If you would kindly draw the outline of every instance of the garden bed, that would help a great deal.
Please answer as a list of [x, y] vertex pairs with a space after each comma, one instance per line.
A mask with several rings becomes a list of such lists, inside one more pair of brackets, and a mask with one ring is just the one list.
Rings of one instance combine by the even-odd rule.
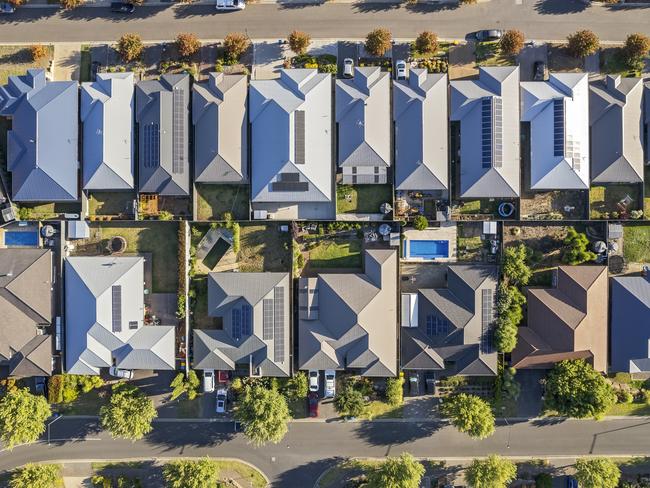
[[337, 74], [337, 57], [333, 55], [329, 54], [312, 55], [308, 54], [301, 54], [293, 57], [287, 67], [298, 68], [317, 69], [321, 73], [326, 73]]

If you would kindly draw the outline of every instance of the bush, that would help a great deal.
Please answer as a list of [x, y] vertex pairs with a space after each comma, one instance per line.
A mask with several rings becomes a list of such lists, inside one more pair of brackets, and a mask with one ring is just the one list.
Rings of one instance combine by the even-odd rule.
[[84, 4], [86, 0], [60, 0], [60, 3], [64, 9], [68, 10], [76, 8]]
[[404, 380], [401, 376], [397, 378], [388, 378], [386, 384], [386, 389], [385, 394], [387, 403], [392, 406], [400, 406], [403, 402], [403, 388]]
[[49, 50], [47, 46], [40, 44], [35, 44], [30, 46], [30, 52], [32, 60], [35, 62], [45, 58], [49, 56]]
[[197, 488], [218, 486], [218, 477], [219, 471], [217, 463], [207, 458], [199, 460], [179, 460], [166, 463], [163, 468], [163, 476], [169, 488]]
[[184, 58], [188, 58], [192, 56], [198, 52], [201, 47], [201, 43], [196, 35], [191, 33], [181, 33], [177, 35], [175, 43], [178, 51], [179, 55]]
[[335, 64], [320, 64], [322, 65], [318, 65], [318, 71], [321, 73], [337, 74], [337, 65]]
[[624, 48], [624, 55], [629, 66], [640, 61], [647, 56], [650, 49], [650, 38], [640, 33], [629, 34], [626, 40]]
[[63, 375], [58, 375], [58, 374], [51, 377], [48, 382], [48, 402], [51, 404], [57, 404], [63, 402], [63, 387], [64, 383], [63, 379]]
[[515, 30], [507, 30], [503, 35], [499, 42], [499, 46], [502, 52], [507, 55], [515, 55], [519, 53], [523, 48], [525, 39], [524, 35], [521, 31]]
[[282, 390], [282, 394], [288, 399], [293, 401], [303, 399], [308, 395], [308, 380], [307, 376], [303, 371], [299, 371], [292, 377], [288, 378]]
[[9, 483], [9, 488], [51, 488], [55, 486], [59, 486], [61, 479], [61, 469], [59, 465], [53, 464], [31, 464], [31, 463], [19, 468], [12, 473]]
[[233, 223], [232, 226], [233, 244], [232, 249], [235, 254], [237, 254], [240, 250], [240, 227], [239, 223]]
[[416, 230], [425, 230], [428, 226], [429, 225], [428, 221], [426, 217], [422, 215], [418, 215], [414, 218], [413, 223], [413, 225]]
[[569, 227], [564, 243], [567, 248], [563, 251], [562, 258], [563, 263], [571, 265], [577, 265], [588, 261], [592, 261], [597, 258], [596, 254], [588, 250], [589, 241], [584, 233], [578, 233], [573, 227]]
[[173, 215], [172, 213], [168, 211], [163, 210], [158, 213], [158, 220], [165, 221], [170, 221], [173, 219]]
[[427, 54], [431, 54], [435, 53], [438, 49], [438, 39], [436, 34], [432, 32], [428, 31], [424, 31], [418, 35], [415, 41], [415, 47], [418, 53]]
[[349, 417], [360, 417], [366, 412], [366, 404], [361, 392], [355, 389], [351, 384], [347, 384], [336, 396], [334, 400], [334, 405], [337, 412], [341, 415]]
[[642, 390], [641, 391], [641, 398], [642, 402], [646, 404], [646, 405], [650, 405], [650, 390], [644, 389]]
[[632, 403], [633, 399], [633, 396], [629, 391], [625, 390], [617, 390], [616, 394], [618, 403], [627, 404]]
[[599, 39], [591, 30], [581, 30], [567, 37], [568, 42], [567, 46], [572, 55], [579, 58], [583, 58], [598, 51], [599, 47]]
[[377, 28], [366, 35], [365, 48], [368, 53], [373, 56], [383, 56], [391, 47], [392, 36], [389, 30], [385, 28]]
[[535, 480], [535, 488], [552, 488], [552, 483], [553, 479], [551, 475], [547, 473], [540, 473], [536, 475]]
[[240, 33], [230, 33], [225, 38], [223, 44], [224, 47], [226, 60], [232, 63], [237, 62], [250, 46], [252, 41], [244, 34]]
[[118, 41], [116, 49], [125, 63], [131, 62], [140, 58], [144, 50], [144, 46], [141, 37], [137, 34], [129, 33], [122, 36]]
[[527, 263], [529, 251], [524, 244], [520, 244], [517, 246], [505, 248], [503, 260], [503, 273], [507, 280], [516, 285], [523, 286], [527, 285], [532, 275], [532, 273]]
[[171, 398], [172, 401], [176, 399], [186, 392], [189, 401], [195, 399], [198, 394], [198, 390], [200, 385], [200, 382], [195, 371], [193, 370], [189, 370], [186, 376], [183, 372], [179, 372], [170, 385], [172, 389]]
[[307, 33], [297, 30], [293, 30], [289, 35], [287, 40], [291, 50], [297, 54], [305, 54], [311, 42], [311, 37]]

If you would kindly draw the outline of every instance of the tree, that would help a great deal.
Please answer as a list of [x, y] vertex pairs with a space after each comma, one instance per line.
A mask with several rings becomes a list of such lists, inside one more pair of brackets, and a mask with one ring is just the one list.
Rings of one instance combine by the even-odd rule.
[[387, 402], [392, 406], [400, 406], [403, 402], [403, 388], [404, 380], [401, 376], [397, 378], [388, 378], [386, 384], [386, 391], [385, 393]]
[[51, 409], [44, 396], [32, 395], [27, 388], [10, 390], [0, 398], [0, 440], [10, 451], [17, 445], [36, 441], [45, 430], [45, 422], [51, 414]]
[[249, 47], [251, 43], [249, 38], [245, 34], [239, 33], [230, 33], [225, 38], [223, 43], [225, 52], [226, 59], [231, 62], [237, 62]]
[[527, 263], [529, 251], [524, 244], [520, 244], [517, 246], [511, 247], [507, 247], [504, 252], [503, 265], [503, 275], [512, 283], [519, 286], [526, 286], [532, 276], [532, 272]]
[[450, 418], [451, 423], [461, 432], [466, 433], [471, 437], [477, 439], [482, 439], [488, 437], [494, 433], [495, 429], [495, 420], [490, 405], [484, 400], [477, 396], [468, 394], [461, 393], [450, 397], [442, 404], [442, 413]]
[[507, 320], [503, 317], [499, 317], [497, 320], [494, 335], [494, 343], [497, 350], [503, 353], [510, 353], [515, 349], [517, 342], [518, 326]]
[[640, 33], [629, 34], [626, 40], [624, 48], [624, 53], [626, 60], [629, 65], [632, 65], [640, 61], [647, 56], [650, 49], [650, 38]]
[[334, 405], [337, 412], [341, 415], [348, 417], [360, 417], [366, 412], [366, 404], [362, 393], [354, 388], [351, 384], [347, 384], [343, 388], [337, 395], [334, 400]]
[[179, 460], [166, 463], [163, 468], [163, 476], [169, 488], [199, 488], [213, 486], [217, 485], [219, 470], [215, 461], [206, 458], [199, 460]]
[[552, 488], [552, 484], [553, 480], [552, 476], [548, 473], [540, 473], [535, 476], [535, 488]]
[[508, 285], [504, 280], [499, 284], [497, 306], [498, 317], [496, 321], [495, 340], [495, 346], [501, 352], [512, 352], [516, 346], [518, 326], [523, 317], [523, 312], [522, 307], [526, 301], [525, 297], [516, 286]]
[[15, 7], [18, 7], [24, 4], [26, 0], [8, 0], [8, 4], [9, 3]]
[[188, 399], [191, 400], [195, 399], [198, 394], [198, 389], [200, 385], [200, 382], [195, 371], [190, 369], [187, 376], [182, 372], [178, 373], [170, 385], [173, 390], [171, 396], [172, 401], [179, 397], [184, 393], [187, 393]]
[[372, 56], [382, 57], [391, 47], [392, 36], [389, 30], [385, 28], [377, 28], [367, 34], [365, 45], [366, 51]]
[[428, 31], [424, 31], [418, 35], [415, 41], [415, 46], [418, 53], [425, 54], [432, 54], [438, 51], [438, 39], [436, 34], [432, 32]]
[[523, 48], [525, 39], [524, 35], [521, 31], [515, 30], [507, 30], [503, 35], [500, 40], [499, 45], [501, 50], [504, 54], [512, 56], [518, 54]]
[[309, 46], [311, 42], [311, 37], [307, 33], [297, 30], [293, 30], [289, 35], [287, 40], [291, 50], [295, 53], [300, 55], [306, 53]]
[[426, 217], [422, 215], [418, 215], [414, 218], [413, 223], [413, 225], [416, 230], [425, 230], [428, 226], [428, 221]]
[[366, 486], [369, 488], [384, 488], [388, 487], [395, 488], [418, 488], [425, 469], [423, 465], [408, 453], [403, 453], [398, 457], [389, 457], [377, 466], [370, 470], [367, 477], [367, 482]]
[[108, 405], [102, 406], [100, 410], [100, 419], [102, 428], [108, 430], [114, 438], [122, 438], [134, 441], [141, 439], [152, 430], [152, 422], [157, 416], [152, 400], [145, 396], [137, 387], [124, 383], [118, 383], [113, 386], [112, 394]]
[[466, 479], [469, 485], [474, 488], [506, 488], [510, 482], [514, 480], [516, 475], [516, 465], [509, 460], [496, 455], [492, 455], [487, 458], [482, 460], [478, 459], [473, 460], [469, 467], [466, 470]]
[[144, 50], [144, 46], [140, 35], [133, 33], [126, 33], [118, 41], [116, 49], [125, 63], [131, 62], [140, 58]]
[[175, 42], [179, 55], [184, 58], [188, 58], [194, 55], [199, 51], [201, 47], [201, 43], [196, 35], [192, 33], [179, 33], [176, 38]]
[[611, 459], [599, 458], [597, 459], [581, 459], [576, 462], [576, 478], [580, 486], [606, 488], [617, 488], [621, 474], [619, 467]]
[[567, 44], [568, 49], [572, 55], [579, 58], [583, 58], [598, 51], [599, 47], [599, 39], [591, 30], [580, 30], [567, 37], [568, 45]]
[[60, 2], [63, 8], [67, 10], [73, 9], [78, 7], [84, 4], [86, 0], [60, 0]]
[[592, 366], [580, 358], [579, 360], [565, 360], [556, 364], [547, 377], [545, 399], [546, 408], [556, 411], [561, 415], [579, 418], [585, 418], [589, 417], [600, 418], [616, 401], [616, 396], [611, 386], [600, 373], [594, 370]]
[[253, 444], [260, 446], [268, 442], [279, 443], [288, 432], [288, 422], [291, 417], [286, 399], [275, 389], [268, 389], [259, 385], [246, 388], [235, 412], [235, 418], [244, 424], [244, 432]]
[[567, 246], [562, 255], [562, 262], [571, 265], [577, 265], [588, 261], [592, 261], [597, 258], [596, 254], [588, 250], [589, 241], [587, 237], [584, 233], [578, 233], [573, 227], [569, 227], [564, 241], [564, 245]]
[[61, 478], [61, 469], [59, 465], [53, 464], [37, 464], [29, 463], [13, 472], [10, 479], [9, 484], [9, 488], [51, 488], [59, 485]]
[[35, 62], [47, 57], [49, 54], [49, 49], [45, 45], [39, 44], [35, 44], [30, 46], [30, 52], [32, 60]]
[[290, 400], [295, 400], [304, 399], [308, 393], [308, 380], [307, 376], [304, 372], [300, 371], [292, 377], [288, 378], [284, 386], [281, 390], [284, 395]]

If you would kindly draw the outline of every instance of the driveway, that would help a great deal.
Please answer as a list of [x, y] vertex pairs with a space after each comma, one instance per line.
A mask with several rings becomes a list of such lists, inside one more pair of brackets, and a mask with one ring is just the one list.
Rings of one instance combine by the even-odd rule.
[[548, 65], [548, 51], [546, 43], [539, 45], [525, 46], [517, 57], [517, 59], [520, 69], [520, 81], [532, 81], [534, 73], [533, 71], [535, 62], [541, 61]]
[[407, 61], [410, 55], [410, 43], [406, 43], [402, 42], [403, 43], [395, 43], [392, 48], [393, 77], [395, 77], [396, 69], [395, 64], [398, 60], [402, 60]]
[[359, 55], [360, 49], [359, 43], [355, 42], [343, 41], [338, 41], [337, 51], [338, 49], [337, 61], [339, 77], [342, 77], [343, 69], [343, 63], [344, 59], [349, 58], [353, 59], [355, 67], [358, 66]]
[[546, 370], [518, 370], [515, 377], [520, 385], [520, 393], [518, 401], [518, 408], [517, 417], [524, 417], [533, 418], [538, 416], [542, 409], [542, 400], [543, 390], [540, 382], [546, 375]]

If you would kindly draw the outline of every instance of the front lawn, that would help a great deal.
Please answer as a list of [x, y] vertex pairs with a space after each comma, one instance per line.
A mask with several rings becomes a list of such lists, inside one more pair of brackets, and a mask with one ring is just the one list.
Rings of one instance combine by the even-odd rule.
[[645, 263], [650, 261], [650, 225], [643, 225], [639, 226], [635, 225], [628, 225], [624, 227], [623, 253], [625, 258], [628, 262], [641, 263]]
[[638, 77], [642, 76], [642, 72], [643, 64], [636, 66], [630, 66], [625, 58], [623, 47], [607, 47], [600, 50], [600, 69], [602, 74], [607, 74], [620, 75], [624, 77]]
[[337, 185], [337, 213], [357, 213], [361, 214], [368, 213], [380, 213], [380, 208], [383, 203], [393, 203], [393, 193], [391, 185], [367, 184], [369, 185]]
[[224, 213], [229, 212], [232, 214], [234, 220], [249, 220], [250, 216], [249, 211], [249, 189], [248, 185], [205, 184], [196, 184], [197, 213], [197, 220], [203, 221], [208, 220], [223, 220]]
[[607, 416], [650, 416], [650, 405], [643, 403], [638, 403], [617, 403], [610, 408], [606, 413]]
[[370, 420], [378, 418], [402, 418], [404, 405], [393, 406], [384, 401], [374, 400], [367, 405], [366, 411], [362, 418]]
[[29, 68], [47, 68], [53, 55], [53, 45], [47, 45], [49, 55], [37, 61], [33, 61], [29, 46], [8, 46], [0, 46], [0, 85], [5, 85], [10, 76], [19, 75], [24, 75]]
[[497, 40], [492, 42], [481, 42], [476, 44], [475, 50], [476, 62], [478, 66], [513, 66], [515, 63], [514, 57], [502, 54]]
[[72, 402], [53, 405], [53, 410], [63, 415], [99, 415], [99, 410], [107, 401], [109, 397], [109, 390], [106, 386], [98, 389], [94, 389], [87, 393], [80, 393], [78, 397]]
[[215, 460], [215, 463], [219, 471], [221, 480], [225, 480], [227, 478], [232, 478], [238, 486], [249, 486], [252, 488], [263, 488], [268, 486], [268, 482], [262, 473], [258, 470], [250, 465], [234, 460]]
[[361, 242], [357, 240], [337, 239], [325, 239], [319, 242], [317, 246], [309, 250], [309, 265], [314, 268], [362, 268], [361, 249]]
[[240, 248], [237, 261], [241, 272], [288, 272], [291, 267], [290, 234], [279, 231], [279, 224], [260, 225], [256, 224], [241, 224], [240, 231]]

